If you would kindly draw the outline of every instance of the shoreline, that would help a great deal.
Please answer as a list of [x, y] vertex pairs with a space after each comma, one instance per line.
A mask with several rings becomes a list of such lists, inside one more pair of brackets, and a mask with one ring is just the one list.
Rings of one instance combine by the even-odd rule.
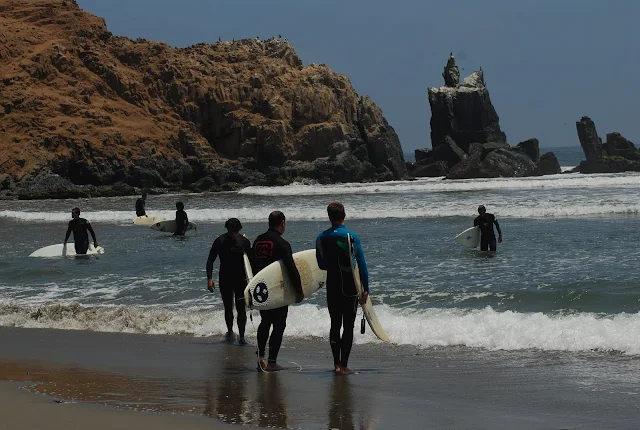
[[[286, 338], [278, 360], [287, 370], [273, 374], [259, 373], [255, 367], [254, 348], [227, 344], [218, 336], [203, 338], [2, 327], [0, 331], [0, 380], [31, 381], [34, 390], [54, 398], [79, 401], [70, 405], [68, 417], [83, 417], [85, 404], [113, 406], [113, 415], [140, 416], [135, 420], [146, 420], [164, 414], [186, 414], [175, 418], [183, 421], [178, 428], [200, 428], [201, 422], [215, 429], [220, 422], [254, 427], [301, 428], [417, 428], [628, 428], [640, 418], [636, 407], [640, 362], [637, 358], [603, 354], [546, 353], [538, 351], [505, 352], [452, 347], [423, 349], [379, 344], [355, 344], [349, 365], [361, 374], [346, 377], [332, 375], [329, 342]], [[49, 409], [70, 404], [49, 402]], [[33, 403], [40, 409], [36, 400], [24, 402], [25, 407]], [[154, 411], [150, 416], [138, 411]]]

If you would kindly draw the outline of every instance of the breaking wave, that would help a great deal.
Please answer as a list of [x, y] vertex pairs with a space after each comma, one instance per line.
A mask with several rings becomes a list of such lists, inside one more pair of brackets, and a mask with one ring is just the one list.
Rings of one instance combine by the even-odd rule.
[[[463, 346], [493, 350], [519, 350], [534, 349], [552, 351], [619, 351], [631, 355], [640, 355], [640, 314], [601, 315], [593, 313], [559, 314], [553, 315], [541, 313], [498, 312], [489, 307], [478, 310], [444, 309], [401, 310], [381, 305], [377, 307], [378, 316], [393, 343], [400, 345], [411, 345], [424, 348], [439, 346]], [[172, 309], [156, 307], [87, 307], [75, 304], [59, 305], [44, 305], [32, 308], [5, 304], [0, 306], [0, 325], [5, 326], [152, 334], [187, 334], [197, 336], [222, 335], [225, 331], [224, 314], [221, 309], [191, 308], [187, 309]], [[327, 337], [329, 318], [325, 308], [309, 304], [290, 308], [287, 324], [287, 337]], [[356, 343], [376, 342], [368, 329], [364, 336], [356, 334]], [[251, 323], [247, 335], [253, 336]]]

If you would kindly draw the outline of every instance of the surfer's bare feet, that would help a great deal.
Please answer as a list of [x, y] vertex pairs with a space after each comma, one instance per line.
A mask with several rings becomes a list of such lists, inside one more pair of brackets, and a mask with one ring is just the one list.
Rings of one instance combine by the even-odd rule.
[[334, 369], [334, 371], [336, 374], [340, 374], [341, 370], [341, 367], [338, 365], [336, 365]]
[[238, 343], [240, 345], [246, 345], [247, 343], [247, 342], [244, 337], [240, 337]]
[[342, 375], [350, 375], [356, 373], [347, 367], [341, 367], [339, 373]]
[[283, 367], [282, 367], [276, 363], [268, 363], [265, 370], [268, 371], [272, 372], [279, 371], [283, 369]]
[[234, 340], [234, 333], [232, 331], [228, 331], [225, 336], [225, 340], [228, 342], [230, 342]]

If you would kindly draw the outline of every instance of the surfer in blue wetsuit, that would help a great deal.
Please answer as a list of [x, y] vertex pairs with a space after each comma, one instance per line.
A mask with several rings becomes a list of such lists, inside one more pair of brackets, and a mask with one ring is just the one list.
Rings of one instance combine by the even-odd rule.
[[[341, 203], [333, 202], [328, 205], [327, 212], [332, 226], [317, 237], [316, 244], [316, 255], [319, 267], [327, 272], [326, 290], [327, 294], [327, 304], [331, 321], [331, 325], [329, 337], [333, 355], [335, 372], [339, 374], [349, 374], [353, 373], [348, 367], [348, 361], [353, 341], [353, 332], [357, 309], [358, 299], [362, 305], [366, 302], [369, 289], [368, 269], [360, 241], [357, 235], [346, 228], [343, 222], [346, 216], [344, 207]], [[348, 235], [352, 237], [355, 250], [355, 255], [363, 288], [362, 296], [358, 297], [350, 265]], [[342, 336], [340, 332], [342, 327]]]
[[[253, 273], [257, 273], [274, 262], [281, 260], [286, 272], [296, 291], [296, 303], [300, 303], [304, 298], [301, 282], [300, 275], [293, 259], [291, 246], [282, 236], [286, 228], [285, 215], [279, 211], [275, 211], [270, 214], [268, 219], [269, 227], [268, 231], [258, 236], [252, 246], [253, 255], [252, 264]], [[277, 371], [283, 368], [277, 364], [277, 357], [283, 338], [288, 312], [288, 305], [275, 309], [260, 311], [261, 319], [257, 334], [258, 348], [258, 364], [262, 370], [271, 371]], [[264, 359], [267, 341], [269, 339], [269, 350], [268, 361], [265, 365]]]
[[73, 233], [75, 250], [77, 255], [83, 255], [87, 253], [89, 245], [89, 233], [91, 234], [94, 243], [94, 247], [98, 247], [96, 236], [89, 222], [85, 219], [80, 217], [80, 209], [76, 207], [72, 209], [72, 220], [69, 222], [67, 231], [65, 236], [64, 245], [66, 246], [68, 239], [73, 231]]
[[176, 219], [175, 217], [176, 225], [176, 231], [174, 232], [174, 236], [184, 236], [186, 232], [189, 222], [187, 214], [184, 210], [184, 204], [180, 201], [176, 203]]
[[479, 216], [474, 219], [474, 226], [479, 226], [481, 234], [480, 249], [483, 251], [496, 251], [496, 239], [493, 225], [495, 225], [499, 235], [497, 240], [498, 244], [502, 242], [502, 233], [498, 222], [493, 214], [487, 213], [484, 205], [479, 205], [478, 210]]
[[213, 292], [215, 285], [212, 278], [213, 265], [217, 257], [220, 256], [219, 287], [225, 310], [225, 320], [227, 327], [226, 339], [230, 342], [233, 338], [233, 324], [234, 316], [233, 312], [234, 300], [237, 313], [237, 322], [239, 334], [239, 344], [246, 344], [244, 336], [247, 317], [245, 311], [244, 290], [247, 284], [243, 257], [245, 253], [250, 254], [251, 250], [251, 243], [246, 237], [240, 234], [243, 224], [236, 218], [231, 218], [224, 223], [227, 232], [219, 237], [213, 242], [206, 265], [207, 278], [209, 291]]

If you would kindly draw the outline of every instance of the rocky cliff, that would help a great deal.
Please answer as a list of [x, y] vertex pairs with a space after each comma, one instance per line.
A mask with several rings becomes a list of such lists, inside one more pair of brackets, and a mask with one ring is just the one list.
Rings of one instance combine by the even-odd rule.
[[594, 123], [589, 117], [585, 116], [576, 122], [578, 137], [586, 159], [581, 162], [574, 170], [584, 173], [614, 173], [626, 171], [640, 171], [640, 153], [633, 143], [626, 139], [617, 132], [607, 134], [605, 144], [599, 137]]
[[110, 34], [103, 19], [84, 12], [71, 0], [0, 0], [0, 189], [4, 195], [16, 194], [26, 198], [121, 194], [133, 192], [132, 187], [152, 187], [199, 190], [232, 188], [238, 184], [283, 184], [303, 177], [324, 182], [389, 180], [404, 178], [406, 169], [398, 137], [373, 101], [356, 93], [346, 76], [334, 72], [324, 65], [304, 65], [288, 42], [277, 37], [267, 40], [253, 39], [197, 45], [182, 49], [142, 39], [132, 40]]
[[444, 176], [448, 179], [533, 176], [560, 173], [560, 167], [554, 153], [539, 154], [539, 144], [537, 139], [531, 139], [512, 147], [507, 142], [506, 136], [501, 130], [497, 113], [491, 102], [485, 83], [482, 69], [471, 74], [459, 84], [459, 70], [455, 62], [455, 57], [450, 55], [442, 75], [446, 84], [442, 87], [428, 89], [429, 102], [432, 115], [430, 123], [432, 149], [421, 149], [416, 151], [416, 163], [408, 163], [409, 173], [413, 176]]

